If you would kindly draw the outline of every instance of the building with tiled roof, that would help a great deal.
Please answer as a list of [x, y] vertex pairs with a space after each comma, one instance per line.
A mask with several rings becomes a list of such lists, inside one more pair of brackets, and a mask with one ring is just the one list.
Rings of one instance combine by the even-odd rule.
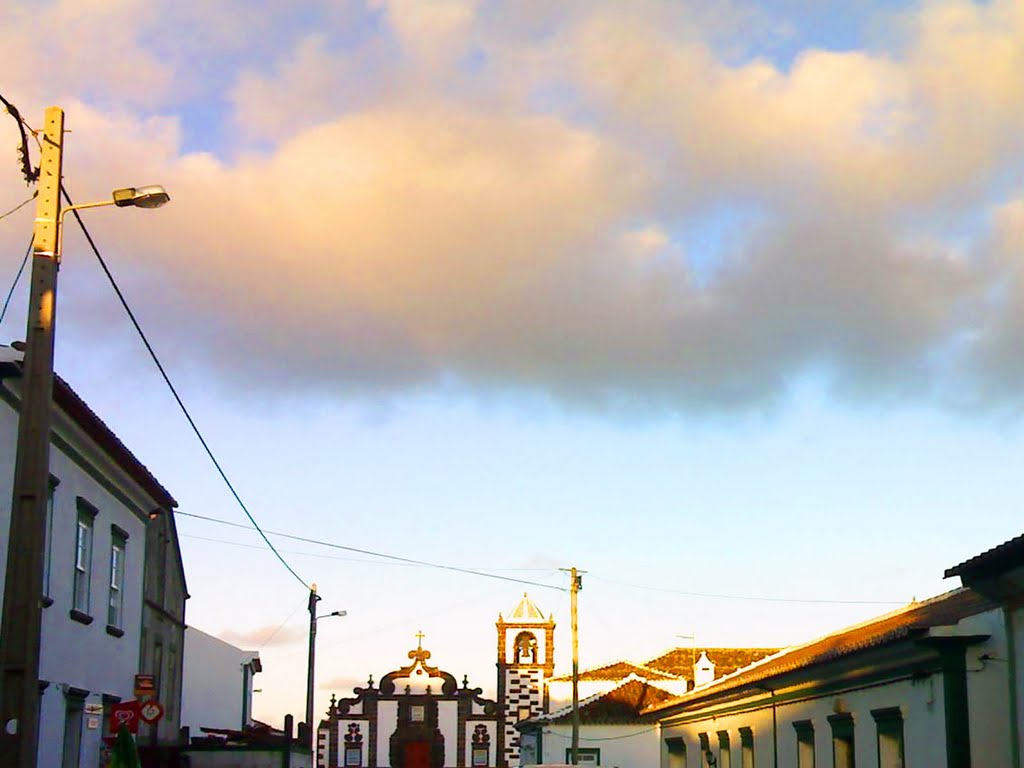
[[[672, 693], [650, 683], [631, 673], [610, 690], [601, 692], [581, 700], [579, 706], [581, 729], [580, 747], [581, 765], [626, 766], [658, 765], [657, 717], [642, 712], [675, 697]], [[536, 716], [518, 724], [524, 753], [534, 756], [534, 761], [546, 764], [569, 762], [572, 734], [572, 709], [570, 705], [547, 714]]]
[[978, 592], [962, 588], [782, 651], [682, 695], [642, 710], [642, 716], [656, 716], [660, 724], [662, 755], [667, 766], [706, 765], [710, 754], [719, 764], [790, 765], [878, 765], [883, 768], [911, 765], [929, 766], [1010, 765], [1008, 702], [1005, 662], [1007, 651], [1006, 635], [998, 604]]
[[[177, 743], [179, 734], [185, 606], [188, 595], [173, 513], [178, 503], [161, 483], [63, 378], [53, 377], [49, 457], [49, 491], [46, 508], [41, 590], [32, 598], [30, 589], [18, 592], [42, 607], [39, 670], [39, 764], [56, 765], [62, 750], [66, 764], [96, 765], [100, 758], [103, 730], [88, 724], [117, 701], [133, 699], [135, 674], [153, 675], [165, 715], [157, 724], [141, 726], [139, 737], [150, 745]], [[0, 346], [0, 499], [0, 559], [0, 593], [5, 592], [14, 475], [23, 387], [21, 347]]]

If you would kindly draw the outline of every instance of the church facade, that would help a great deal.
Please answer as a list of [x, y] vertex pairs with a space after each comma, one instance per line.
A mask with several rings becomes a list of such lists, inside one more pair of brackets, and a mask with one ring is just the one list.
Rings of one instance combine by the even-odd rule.
[[422, 647], [422, 635], [418, 647], [409, 652], [410, 664], [385, 675], [376, 687], [371, 676], [366, 687], [353, 689], [356, 696], [339, 700], [332, 696], [327, 718], [319, 723], [317, 743], [317, 768], [339, 768], [343, 766], [357, 768], [455, 768], [497, 766], [501, 711], [497, 703], [481, 697], [481, 688], [470, 688], [466, 677], [460, 686], [453, 675], [429, 664], [430, 652]]
[[465, 676], [460, 684], [453, 675], [429, 663], [431, 652], [422, 647], [422, 634], [417, 648], [409, 652], [410, 663], [384, 675], [376, 686], [371, 676], [366, 686], [355, 688], [353, 697], [338, 699], [333, 695], [326, 719], [321, 721], [317, 732], [316, 768], [503, 768], [520, 765], [520, 745], [515, 723], [545, 712], [545, 682], [552, 676], [554, 665], [554, 618], [544, 616], [526, 594], [506, 617], [499, 613], [497, 625], [497, 702], [483, 697], [481, 688], [471, 688]]

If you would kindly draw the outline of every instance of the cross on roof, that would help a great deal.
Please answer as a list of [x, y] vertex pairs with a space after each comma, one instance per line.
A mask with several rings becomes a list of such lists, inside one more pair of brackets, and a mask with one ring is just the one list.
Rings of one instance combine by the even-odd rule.
[[426, 636], [421, 630], [416, 633], [415, 637], [418, 639], [418, 650], [422, 650], [422, 639]]

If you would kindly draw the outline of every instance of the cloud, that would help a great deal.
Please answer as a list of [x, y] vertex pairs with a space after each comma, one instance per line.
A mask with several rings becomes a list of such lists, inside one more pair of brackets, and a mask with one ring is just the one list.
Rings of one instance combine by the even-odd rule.
[[[785, 396], [795, 376], [823, 371], [836, 392], [852, 397], [1019, 401], [1024, 383], [1013, 341], [1024, 324], [1019, 193], [1007, 184], [1024, 137], [1024, 10], [1009, 0], [987, 3], [941, 2], [888, 19], [892, 34], [887, 45], [849, 51], [803, 50], [786, 66], [752, 54], [725, 54], [730, 34], [754, 22], [738, 10], [711, 22], [681, 5], [667, 24], [665, 5], [638, 3], [627, 15], [615, 4], [493, 6], [453, 2], [436, 14], [402, 1], [374, 4], [344, 18], [361, 32], [344, 38], [338, 28], [293, 29], [291, 46], [272, 61], [242, 60], [223, 92], [239, 142], [221, 156], [182, 150], [188, 110], [168, 113], [152, 105], [178, 103], [173, 72], [141, 56], [145, 95], [128, 88], [107, 104], [85, 96], [66, 103], [72, 133], [65, 170], [73, 189], [105, 189], [129, 179], [160, 180], [172, 191], [173, 204], [153, 214], [96, 220], [105, 247], [133, 253], [121, 273], [144, 305], [145, 322], [171, 331], [165, 350], [220, 373], [284, 391], [377, 394], [453, 385], [476, 391], [536, 392], [586, 407], [697, 409], [759, 406]], [[119, 42], [128, 52], [151, 21], [143, 8], [124, 2]], [[724, 212], [729, 229], [721, 239], [692, 237]]]
[[245, 630], [228, 629], [220, 633], [218, 637], [226, 642], [246, 650], [288, 646], [299, 642], [307, 638], [307, 630], [299, 627], [279, 627], [275, 625], [267, 625]]

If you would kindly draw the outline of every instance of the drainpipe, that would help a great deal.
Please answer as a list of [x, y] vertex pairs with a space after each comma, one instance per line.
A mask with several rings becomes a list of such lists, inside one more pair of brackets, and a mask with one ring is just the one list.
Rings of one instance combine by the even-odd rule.
[[758, 689], [769, 693], [771, 697], [772, 715], [773, 758], [773, 768], [778, 768], [778, 746], [777, 721], [776, 694], [774, 690], [765, 685], [757, 685]]

